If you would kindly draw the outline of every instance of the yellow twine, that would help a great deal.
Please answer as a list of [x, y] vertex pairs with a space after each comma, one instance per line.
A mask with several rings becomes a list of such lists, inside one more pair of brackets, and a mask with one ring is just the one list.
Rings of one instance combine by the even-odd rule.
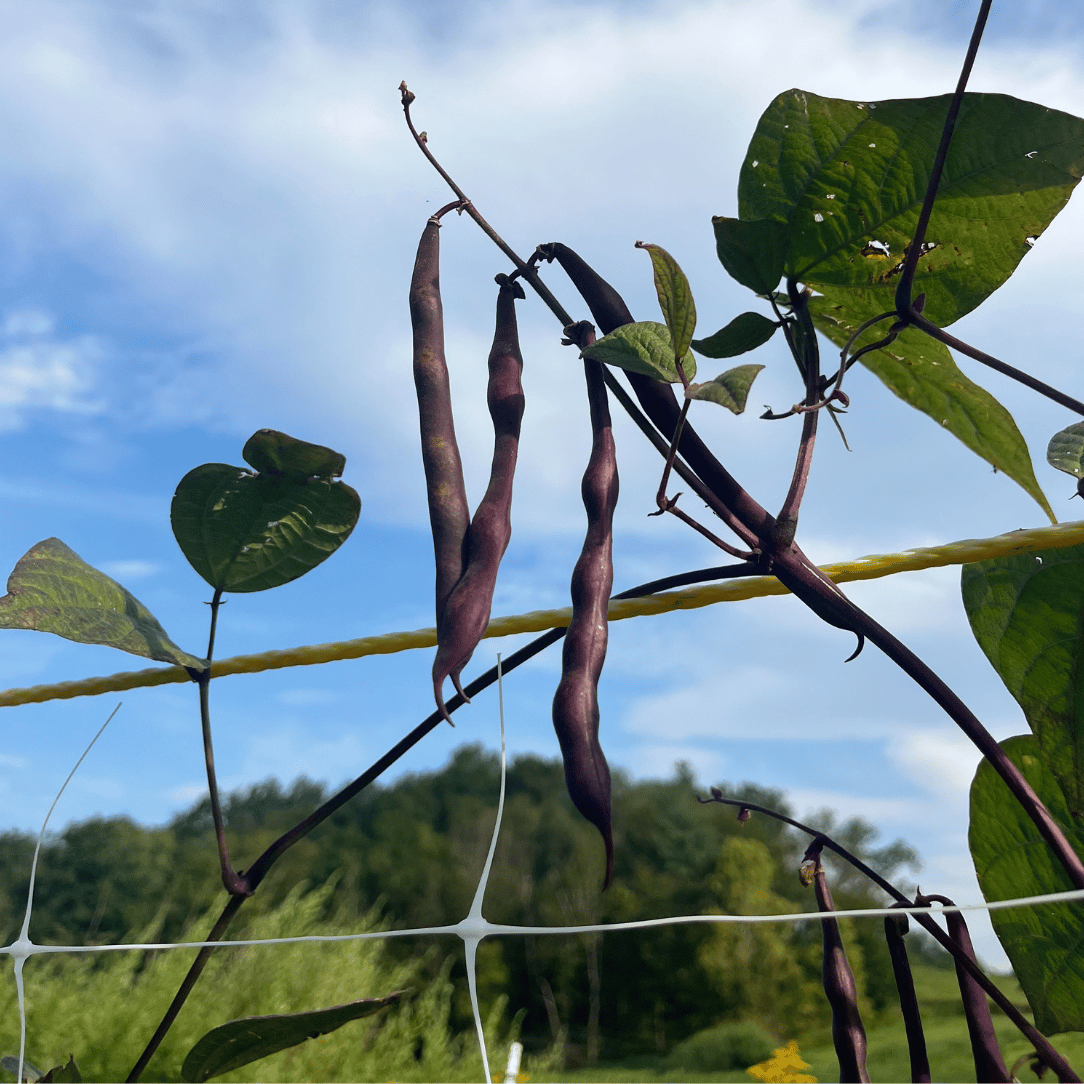
[[[969, 539], [930, 548], [918, 548], [891, 554], [872, 555], [822, 566], [822, 571], [836, 583], [878, 578], [896, 573], [970, 562], [1042, 549], [1066, 547], [1084, 542], [1084, 521], [1016, 531], [983, 539]], [[437, 630], [429, 628], [223, 659], [212, 664], [211, 678], [296, 666], [311, 665], [435, 646]], [[760, 576], [694, 586], [637, 599], [611, 601], [609, 608], [609, 620], [619, 620], [788, 592], [773, 576]], [[3, 691], [0, 695], [0, 707], [93, 695], [191, 681], [184, 667], [172, 666]], [[569, 625], [571, 608], [560, 608], [492, 619], [484, 636], [488, 638], [543, 631]]]

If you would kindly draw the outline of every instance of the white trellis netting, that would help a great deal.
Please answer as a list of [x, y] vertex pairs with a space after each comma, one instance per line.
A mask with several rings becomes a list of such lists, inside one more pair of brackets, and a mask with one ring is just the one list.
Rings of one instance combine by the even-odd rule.
[[18, 939], [0, 951], [12, 957], [20, 1017], [19, 1076], [22, 1080], [26, 1046], [26, 1020], [23, 977], [24, 963], [33, 955], [51, 953], [94, 953], [211, 947], [234, 948], [274, 944], [317, 943], [435, 935], [456, 935], [463, 941], [470, 998], [486, 1081], [492, 1080], [477, 992], [476, 957], [478, 944], [486, 937], [515, 936], [544, 936], [636, 930], [670, 925], [704, 923], [746, 923], [750, 924], [819, 921], [830, 918], [869, 918], [889, 915], [987, 911], [1084, 900], [1084, 889], [989, 903], [984, 902], [953, 906], [881, 908], [779, 915], [740, 916], [730, 915], [692, 915], [618, 923], [561, 927], [529, 927], [490, 923], [482, 913], [482, 905], [492, 865], [504, 809], [506, 756], [502, 683], [498, 679], [498, 701], [500, 725], [501, 776], [497, 815], [485, 863], [468, 913], [459, 923], [445, 926], [354, 934], [229, 941], [131, 944], [91, 946], [40, 946], [29, 938], [38, 855], [48, 822], [65, 788], [121, 705], [112, 713], [89, 744], [60, 789], [45, 818], [34, 854], [25, 916]]

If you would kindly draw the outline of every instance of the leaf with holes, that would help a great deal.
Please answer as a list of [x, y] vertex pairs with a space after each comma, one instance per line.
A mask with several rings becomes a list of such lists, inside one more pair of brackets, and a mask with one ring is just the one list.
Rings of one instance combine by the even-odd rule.
[[692, 340], [691, 344], [694, 350], [704, 356], [715, 359], [737, 356], [755, 349], [769, 340], [779, 327], [777, 323], [756, 312], [745, 312], [736, 317], [721, 329], [706, 339]]
[[[1077, 903], [1057, 903], [992, 911], [989, 916], [1034, 1013], [1036, 1027], [1045, 1034], [1084, 1030], [1084, 912]], [[971, 788], [969, 842], [980, 887], [987, 902], [1070, 890], [1074, 887], [1035, 826], [992, 767], [984, 760], [980, 765]], [[1084, 855], [1084, 821], [1073, 813], [1051, 765], [1035, 737], [1027, 735], [1008, 739], [1000, 744], [1024, 775], [1079, 854]]]
[[[328, 558], [351, 534], [360, 513], [361, 500], [352, 488], [329, 477], [311, 477], [306, 473], [315, 460], [311, 448], [326, 454], [317, 465], [341, 467], [342, 458], [329, 450], [295, 441], [299, 448], [277, 440], [270, 451], [265, 443], [253, 458], [270, 469], [256, 474], [226, 464], [205, 464], [189, 472], [179, 483], [171, 505], [171, 522], [176, 540], [193, 568], [217, 591], [250, 592], [266, 590], [295, 580]], [[245, 451], [254, 448], [251, 439]]]
[[1084, 421], [1072, 425], [1054, 435], [1049, 442], [1047, 450], [1047, 461], [1054, 468], [1084, 480]]
[[686, 398], [711, 401], [723, 406], [738, 416], [744, 411], [751, 386], [756, 376], [765, 366], [757, 364], [743, 364], [735, 367], [721, 374], [713, 380], [698, 384], [690, 384], [686, 390]]
[[[935, 421], [983, 459], [1017, 483], [1038, 503], [1053, 523], [1057, 520], [1037, 481], [1027, 444], [1008, 410], [986, 390], [972, 381], [959, 369], [946, 346], [915, 329], [907, 329], [889, 346], [863, 355], [859, 362], [872, 371], [899, 398]], [[810, 311], [816, 328], [841, 347], [865, 320], [876, 315], [879, 301], [867, 292], [852, 291], [852, 297], [844, 298], [845, 291], [825, 287], [823, 295], [810, 299]], [[866, 331], [856, 342], [857, 347], [884, 339], [891, 320]]]
[[182, 1078], [188, 1082], [202, 1082], [306, 1041], [334, 1031], [352, 1021], [372, 1015], [400, 999], [406, 991], [398, 991], [381, 998], [366, 999], [327, 1009], [289, 1014], [264, 1016], [233, 1020], [208, 1032], [190, 1050], [183, 1063], [181, 1071]]
[[[752, 222], [715, 215], [712, 220], [718, 259], [730, 276], [757, 294], [767, 296], [773, 293], [782, 278], [790, 236], [789, 226], [784, 222], [767, 219]], [[784, 294], [783, 303], [789, 305], [789, 300]]]
[[[669, 330], [664, 324], [650, 321], [622, 325], [582, 351], [582, 356], [671, 383], [679, 383], [680, 379], [675, 363], [673, 345]], [[686, 352], [682, 359], [682, 366], [687, 380], [695, 376], [696, 364], [692, 352]]]
[[636, 247], [648, 251], [652, 261], [655, 286], [661, 310], [672, 340], [674, 358], [683, 358], [686, 354], [695, 331], [696, 311], [691, 289], [687, 278], [675, 259], [659, 245], [636, 242]]
[[1084, 611], [1084, 544], [998, 558], [964, 565], [962, 576], [963, 600], [975, 638], [1006, 686], [1023, 710], [1046, 765], [1057, 781], [1073, 818], [1084, 821], [1084, 704], [1080, 695], [1084, 685], [1084, 638], [1081, 631], [1081, 615]]
[[50, 538], [36, 544], [17, 563], [7, 583], [8, 593], [0, 599], [0, 628], [34, 630], [52, 633], [77, 642], [109, 646], [149, 659], [199, 669], [206, 665], [205, 661], [184, 651], [175, 644], [149, 610], [121, 585], [87, 563], [59, 539]]
[[[739, 216], [750, 224], [764, 219], [786, 224], [789, 234], [783, 274], [814, 287], [845, 287], [870, 291], [877, 298], [872, 312], [892, 310], [896, 276], [918, 220], [951, 96], [856, 103], [792, 89], [778, 96], [760, 119], [739, 176]], [[914, 292], [927, 294], [925, 316], [942, 327], [975, 308], [1005, 281], [1066, 202], [1084, 172], [1084, 119], [1001, 94], [966, 94], [962, 104], [916, 275]]]

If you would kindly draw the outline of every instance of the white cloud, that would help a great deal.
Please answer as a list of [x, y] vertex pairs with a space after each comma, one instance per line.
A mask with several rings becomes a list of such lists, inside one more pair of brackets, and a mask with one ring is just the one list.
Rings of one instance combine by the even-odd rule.
[[49, 410], [67, 414], [88, 415], [100, 412], [102, 403], [93, 396], [97, 366], [103, 352], [94, 337], [84, 336], [63, 340], [53, 337], [53, 323], [48, 315], [37, 310], [8, 312], [0, 328], [0, 432], [23, 428], [28, 413], [37, 410]]
[[122, 583], [129, 581], [149, 578], [158, 574], [162, 567], [160, 563], [141, 559], [130, 559], [128, 560], [116, 560], [103, 562], [100, 566], [101, 570], [111, 577]]

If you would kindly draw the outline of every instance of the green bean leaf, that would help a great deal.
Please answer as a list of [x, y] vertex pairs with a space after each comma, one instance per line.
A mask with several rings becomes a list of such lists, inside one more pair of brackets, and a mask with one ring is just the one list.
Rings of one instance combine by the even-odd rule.
[[711, 401], [723, 406], [736, 415], [740, 414], [744, 411], [749, 393], [754, 379], [765, 366], [757, 364], [744, 364], [735, 367], [721, 374], [713, 380], [703, 383], [689, 385], [686, 389], [686, 398]]
[[171, 507], [171, 522], [176, 540], [192, 566], [213, 588], [231, 592], [258, 592], [295, 580], [325, 560], [347, 539], [359, 518], [361, 503], [356, 491], [326, 474], [309, 473], [314, 468], [332, 473], [343, 468], [344, 459], [328, 449], [275, 437], [252, 442], [271, 431], [261, 431], [245, 446], [251, 462], [268, 468], [256, 474], [227, 464], [205, 464], [187, 473], [178, 486]]
[[52, 633], [76, 642], [109, 646], [149, 659], [199, 669], [206, 665], [205, 661], [184, 651], [173, 643], [157, 620], [144, 605], [121, 585], [87, 563], [59, 539], [50, 538], [36, 544], [17, 563], [7, 582], [7, 594], [0, 599], [0, 628], [34, 630]]
[[[862, 355], [860, 363], [870, 370], [899, 398], [928, 416], [1000, 472], [1012, 479], [1038, 503], [1053, 523], [1057, 520], [1036, 478], [1027, 444], [1009, 411], [985, 389], [972, 381], [959, 369], [947, 347], [916, 329], [907, 329], [885, 348]], [[879, 314], [876, 306], [883, 302], [868, 291], [850, 291], [825, 287], [822, 296], [812, 297], [809, 308], [816, 328], [841, 347], [865, 320]], [[883, 339], [894, 321], [889, 319], [863, 333], [856, 343], [855, 348]]]
[[[650, 321], [622, 325], [582, 351], [582, 356], [671, 383], [681, 382], [676, 366], [672, 340], [668, 328], [663, 324]], [[682, 358], [682, 367], [687, 379], [692, 379], [696, 372], [696, 362], [691, 352], [686, 352]]]
[[243, 459], [259, 472], [270, 475], [280, 475], [295, 481], [301, 481], [312, 477], [332, 479], [340, 477], [345, 469], [345, 456], [326, 447], [305, 442], [271, 429], [262, 429], [249, 438], [242, 451]]
[[[790, 238], [790, 230], [788, 224], [770, 218], [752, 221], [715, 216], [712, 220], [716, 241], [717, 256], [727, 273], [738, 282], [759, 295], [768, 296], [774, 292], [782, 277]], [[783, 294], [783, 303], [789, 304], [789, 299]]]
[[637, 241], [636, 247], [648, 251], [652, 261], [655, 285], [661, 309], [672, 339], [674, 359], [683, 358], [686, 354], [695, 331], [696, 311], [691, 289], [687, 278], [675, 259], [664, 249], [657, 245]]
[[381, 998], [365, 999], [327, 1009], [289, 1014], [262, 1016], [234, 1020], [213, 1029], [202, 1037], [190, 1050], [181, 1067], [182, 1078], [188, 1082], [203, 1082], [308, 1040], [335, 1031], [346, 1023], [372, 1015], [398, 1000], [405, 991], [398, 991]]
[[[1033, 1011], [1037, 1028], [1045, 1034], [1084, 1030], [1084, 910], [1076, 903], [1049, 904], [991, 911], [990, 918]], [[971, 788], [969, 842], [980, 886], [987, 902], [1067, 891], [1074, 887], [1036, 827], [988, 762], [982, 761]], [[1000, 743], [1050, 812], [1078, 853], [1084, 855], [1084, 820], [1073, 813], [1051, 764], [1036, 738], [1025, 734]]]
[[1081, 631], [1081, 615], [1084, 611], [1084, 544], [996, 558], [965, 565], [962, 572], [963, 600], [974, 635], [1007, 688], [1023, 709], [1044, 761], [1061, 788], [1073, 817], [1084, 821], [1084, 636]]
[[706, 339], [690, 341], [693, 349], [707, 357], [717, 359], [737, 356], [755, 349], [769, 340], [778, 328], [779, 324], [756, 312], [745, 312], [736, 317], [721, 329]]
[[[892, 309], [896, 277], [917, 223], [951, 96], [869, 102], [845, 101], [794, 89], [779, 95], [761, 117], [739, 176], [739, 216], [750, 224], [767, 218], [787, 225], [789, 235], [783, 274], [808, 285], [857, 288], [875, 293], [874, 312]], [[926, 293], [925, 316], [944, 327], [976, 307], [1005, 281], [1067, 201], [1084, 170], [1084, 119], [1001, 94], [966, 94], [961, 107], [915, 279], [915, 293]]]
[[[11, 1055], [5, 1055], [0, 1058], [0, 1068], [19, 1079], [19, 1057]], [[23, 1080], [33, 1082], [40, 1080], [43, 1075], [42, 1071], [24, 1058], [22, 1062], [23, 1074]]]
[[1079, 478], [1084, 478], [1084, 421], [1072, 425], [1054, 435], [1049, 442], [1047, 452], [1047, 460], [1050, 465], [1059, 470]]

